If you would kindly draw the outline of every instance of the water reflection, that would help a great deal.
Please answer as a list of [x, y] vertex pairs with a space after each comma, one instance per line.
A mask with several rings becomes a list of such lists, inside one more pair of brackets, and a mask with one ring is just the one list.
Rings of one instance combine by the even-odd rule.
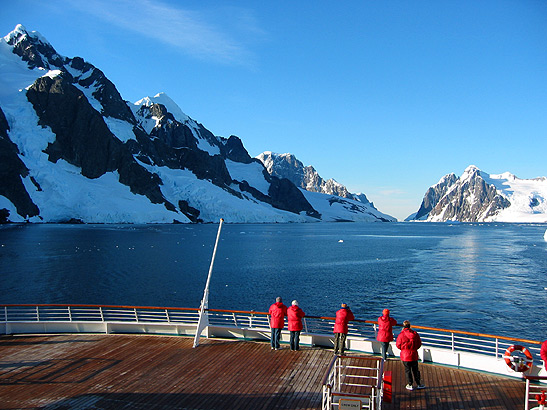
[[[544, 307], [547, 300], [547, 243], [543, 239], [545, 225], [458, 225], [411, 223], [383, 224], [343, 224], [225, 225], [217, 254], [210, 295], [210, 307], [265, 311], [276, 296], [281, 295], [288, 302], [296, 298], [309, 315], [333, 315], [341, 302], [349, 303], [359, 319], [376, 319], [384, 308], [390, 308], [397, 320], [409, 319], [416, 324], [500, 334], [521, 334], [534, 339], [547, 338], [547, 334], [537, 335], [547, 326]], [[0, 228], [0, 268], [3, 275], [0, 291], [4, 303], [74, 303], [170, 306], [199, 306], [216, 236], [217, 225], [101, 226], [36, 225]]]

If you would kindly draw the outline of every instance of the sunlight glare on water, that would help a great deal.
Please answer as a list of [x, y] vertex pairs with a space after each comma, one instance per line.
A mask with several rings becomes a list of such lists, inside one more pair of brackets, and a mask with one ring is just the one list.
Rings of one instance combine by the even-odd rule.
[[[224, 225], [212, 276], [209, 304], [211, 308], [265, 311], [278, 295], [287, 303], [296, 298], [308, 315], [333, 316], [341, 302], [348, 303], [359, 319], [375, 320], [386, 307], [398, 321], [409, 319], [414, 324], [503, 335], [512, 334], [539, 340], [547, 339], [545, 309], [547, 298], [547, 243], [544, 239], [545, 224], [453, 224], [409, 223], [318, 223], [314, 224], [282, 224]], [[0, 228], [0, 266], [3, 276], [0, 287], [3, 303], [68, 303], [198, 307], [202, 296], [218, 225], [11, 225]]]

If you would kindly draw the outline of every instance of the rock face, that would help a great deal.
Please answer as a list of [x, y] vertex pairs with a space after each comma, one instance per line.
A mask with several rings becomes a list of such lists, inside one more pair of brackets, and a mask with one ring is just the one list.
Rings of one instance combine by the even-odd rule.
[[270, 174], [282, 178], [287, 178], [297, 186], [311, 192], [317, 192], [342, 197], [373, 205], [367, 199], [365, 194], [353, 194], [348, 191], [346, 187], [333, 179], [325, 180], [317, 173], [313, 166], [305, 166], [291, 153], [279, 154], [267, 151], [260, 154], [257, 157], [264, 165]]
[[[144, 98], [134, 104], [124, 101], [113, 83], [97, 68], [79, 57], [69, 58], [60, 56], [44, 37], [19, 26], [0, 41], [0, 171], [0, 221], [56, 222], [73, 221], [108, 223], [132, 222], [149, 223], [218, 221], [222, 217], [228, 222], [304, 222], [321, 220], [321, 213], [314, 208], [293, 182], [282, 176], [270, 175], [258, 159], [251, 158], [238, 137], [232, 135], [228, 139], [216, 136], [188, 116], [165, 94]], [[333, 181], [323, 181], [318, 178], [316, 182], [331, 192], [342, 189]], [[329, 200], [326, 196], [315, 203], [325, 203]]]
[[270, 175], [285, 178], [301, 189], [307, 199], [321, 215], [323, 220], [336, 221], [369, 221], [394, 222], [396, 219], [377, 210], [364, 193], [356, 194], [350, 193], [345, 186], [332, 179], [324, 180], [312, 166], [305, 166], [293, 154], [277, 154], [270, 152], [265, 152], [256, 157], [264, 164]]
[[459, 178], [452, 174], [448, 174], [426, 192], [419, 211], [412, 219], [436, 222], [452, 221], [467, 222], [487, 222], [494, 221], [517, 222], [547, 222], [547, 181], [545, 177], [528, 180], [522, 180], [509, 173], [497, 175], [485, 173], [475, 166], [469, 166]]
[[[40, 213], [38, 207], [33, 203], [22, 182], [22, 178], [28, 177], [29, 171], [19, 157], [19, 151], [17, 147], [8, 137], [9, 126], [4, 114], [0, 107], [0, 182], [0, 195], [11, 199], [18, 213], [26, 218], [36, 216]], [[5, 209], [4, 214], [7, 221], [9, 217], [9, 211]]]
[[450, 187], [459, 179], [452, 173], [445, 176], [434, 186], [429, 188], [426, 193], [423, 200], [419, 210], [415, 216], [415, 219], [419, 220], [425, 217], [428, 217], [430, 213], [433, 209], [445, 195]]

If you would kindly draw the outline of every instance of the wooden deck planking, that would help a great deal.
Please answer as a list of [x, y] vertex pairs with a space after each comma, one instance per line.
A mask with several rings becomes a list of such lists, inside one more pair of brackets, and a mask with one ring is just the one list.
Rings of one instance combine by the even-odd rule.
[[398, 360], [388, 360], [385, 369], [393, 371], [393, 403], [383, 403], [384, 410], [412, 408], [421, 409], [522, 409], [524, 405], [525, 385], [523, 381], [493, 375], [485, 373], [470, 371], [424, 363], [419, 364], [422, 382], [426, 384], [426, 389], [409, 391], [405, 389], [406, 382], [403, 363]]
[[[192, 349], [193, 339], [185, 337], [142, 335], [80, 335], [0, 336], [0, 409], [165, 409], [219, 409], [321, 409], [321, 381], [332, 356], [332, 350], [304, 347], [299, 352], [292, 352], [286, 347], [278, 351], [272, 351], [268, 343], [228, 340], [202, 339], [199, 348]], [[423, 390], [407, 391], [403, 365], [398, 359], [385, 362], [385, 370], [393, 371], [393, 403], [384, 403], [383, 409], [519, 409], [523, 407], [525, 385], [522, 381], [424, 363], [419, 363], [422, 380], [428, 387]]]

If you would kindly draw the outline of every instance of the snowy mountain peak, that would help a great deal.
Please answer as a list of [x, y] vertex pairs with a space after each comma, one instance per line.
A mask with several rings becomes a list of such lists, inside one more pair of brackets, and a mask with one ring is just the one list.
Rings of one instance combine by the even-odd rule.
[[50, 43], [43, 35], [36, 31], [29, 31], [21, 24], [17, 24], [14, 30], [5, 36], [4, 35], [4, 40], [9, 44], [14, 46], [25, 40], [29, 40], [35, 43], [39, 43], [50, 48], [54, 48]]
[[13, 52], [19, 56], [28, 63], [30, 69], [35, 67], [47, 69], [54, 67], [60, 68], [63, 64], [64, 58], [58, 54], [46, 38], [39, 33], [35, 31], [29, 33], [23, 25], [18, 24], [13, 31], [4, 37], [4, 41], [9, 45], [13, 47]]
[[[395, 221], [360, 198], [361, 202], [319, 193], [304, 192], [287, 179], [282, 179], [268, 174], [260, 161], [251, 158], [238, 137], [232, 135], [227, 139], [215, 136], [201, 124], [189, 118], [167, 94], [160, 93], [131, 104], [122, 99], [114, 84], [97, 68], [80, 57], [61, 57], [42, 36], [19, 25], [12, 33], [0, 38], [0, 192], [0, 222], [166, 223], [181, 222], [216, 222], [221, 218], [233, 222]], [[311, 175], [316, 174], [312, 167], [305, 167]], [[338, 190], [335, 180], [329, 180], [330, 184]]]
[[449, 174], [442, 178], [440, 182], [427, 191], [419, 211], [412, 219], [416, 219], [436, 222], [441, 221], [482, 222], [547, 222], [547, 178], [543, 177], [532, 179], [521, 179], [508, 172], [501, 174], [489, 174], [472, 165], [466, 168], [460, 179], [453, 174]]
[[306, 166], [291, 153], [278, 154], [270, 151], [266, 151], [256, 157], [263, 163], [269, 173], [280, 178], [287, 178], [296, 185], [305, 190], [311, 192], [317, 192], [346, 198], [366, 204], [375, 209], [373, 204], [367, 198], [364, 193], [354, 194], [350, 193], [344, 185], [333, 179], [324, 180], [311, 165]]
[[[4, 40], [8, 43], [12, 45], [16, 45], [19, 42], [25, 38], [25, 36], [29, 36], [29, 34], [26, 29], [22, 24], [18, 24], [13, 31], [8, 34], [9, 35], [4, 36]], [[42, 36], [35, 32], [37, 38]]]
[[475, 177], [478, 173], [480, 176], [481, 171], [479, 168], [474, 165], [469, 165], [464, 171], [461, 177], [462, 180], [466, 180]]
[[135, 103], [135, 105], [140, 106], [150, 106], [154, 104], [160, 104], [164, 106], [174, 117], [178, 121], [182, 123], [188, 122], [189, 118], [171, 98], [165, 93], [162, 92], [157, 94], [153, 97], [145, 97]]

